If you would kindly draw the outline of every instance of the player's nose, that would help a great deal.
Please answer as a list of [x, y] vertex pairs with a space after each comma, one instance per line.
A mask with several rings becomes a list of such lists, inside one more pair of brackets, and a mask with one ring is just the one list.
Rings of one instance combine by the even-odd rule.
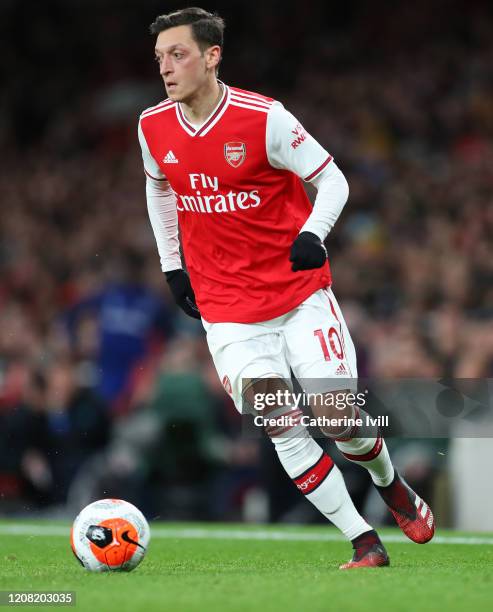
[[162, 60], [160, 64], [160, 73], [162, 76], [166, 76], [172, 73], [173, 71], [172, 63], [170, 59], [169, 58], [165, 56]]

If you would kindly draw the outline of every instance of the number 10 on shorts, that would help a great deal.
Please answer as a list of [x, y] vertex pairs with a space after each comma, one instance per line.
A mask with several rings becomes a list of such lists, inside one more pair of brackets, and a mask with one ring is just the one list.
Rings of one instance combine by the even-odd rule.
[[330, 351], [339, 360], [344, 360], [344, 353], [341, 339], [337, 330], [333, 326], [329, 328], [327, 333], [328, 345], [326, 339], [326, 338], [322, 329], [318, 329], [313, 332], [318, 339], [325, 359], [327, 361], [331, 361]]

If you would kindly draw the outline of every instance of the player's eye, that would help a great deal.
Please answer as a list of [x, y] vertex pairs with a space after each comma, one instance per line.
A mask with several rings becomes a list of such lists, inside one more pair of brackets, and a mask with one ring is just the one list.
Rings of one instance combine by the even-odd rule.
[[176, 59], [181, 59], [183, 57], [183, 53], [176, 52], [175, 51], [174, 56]]

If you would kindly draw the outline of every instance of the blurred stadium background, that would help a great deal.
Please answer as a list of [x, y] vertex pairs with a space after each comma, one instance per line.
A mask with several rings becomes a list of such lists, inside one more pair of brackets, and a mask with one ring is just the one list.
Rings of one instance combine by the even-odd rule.
[[[153, 59], [153, 40], [147, 28], [156, 15], [188, 4], [156, 1], [48, 0], [41, 2], [0, 1], [0, 55], [3, 75], [0, 96], [1, 197], [0, 242], [0, 516], [71, 517], [85, 504], [101, 496], [122, 497], [137, 504], [151, 518], [173, 519], [314, 522], [320, 519], [284, 475], [268, 442], [242, 439], [239, 434], [239, 418], [216, 377], [200, 326], [176, 310], [167, 291], [146, 212], [143, 174], [136, 132], [138, 114], [165, 96]], [[394, 377], [492, 377], [493, 367], [493, 13], [487, 1], [375, 2], [253, 2], [221, 0], [197, 4], [220, 13], [228, 22], [221, 78], [228, 83], [279, 98], [335, 157], [350, 183], [350, 201], [327, 243], [333, 268], [334, 287], [357, 346], [361, 376]], [[396, 462], [421, 494], [432, 501], [440, 526], [493, 530], [490, 489], [481, 472], [491, 456], [492, 439], [466, 440], [391, 440]], [[358, 506], [376, 523], [386, 522], [386, 512], [373, 497], [366, 472], [346, 463], [340, 464]]]

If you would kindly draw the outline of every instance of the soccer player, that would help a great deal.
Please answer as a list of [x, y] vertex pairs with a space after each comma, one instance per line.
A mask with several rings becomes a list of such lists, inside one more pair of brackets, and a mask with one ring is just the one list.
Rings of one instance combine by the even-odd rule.
[[[357, 378], [355, 349], [333, 292], [324, 242], [348, 198], [348, 183], [330, 155], [280, 103], [266, 96], [229, 86], [216, 78], [222, 57], [224, 21], [200, 8], [188, 8], [157, 17], [150, 30], [156, 37], [155, 56], [169, 98], [141, 113], [138, 130], [144, 164], [148, 210], [164, 273], [176, 302], [190, 316], [202, 319], [210, 352], [223, 385], [241, 412], [244, 396], [243, 381], [252, 381], [250, 391], [273, 390], [272, 381], [290, 379], [290, 368], [298, 379], [330, 380], [332, 392], [338, 377]], [[266, 428], [283, 467], [303, 495], [353, 543], [353, 559], [340, 568], [388, 566], [389, 558], [376, 532], [356, 511], [339, 469], [297, 419], [291, 426]], [[404, 533], [415, 542], [424, 543], [434, 535], [434, 520], [429, 506], [406, 484], [393, 467], [384, 441], [377, 430], [370, 438], [356, 427], [328, 431], [345, 457], [365, 468]], [[305, 193], [301, 180], [310, 182], [318, 189], [313, 208]], [[178, 226], [188, 274], [182, 267]], [[280, 406], [270, 415], [281, 416], [287, 407]]]

